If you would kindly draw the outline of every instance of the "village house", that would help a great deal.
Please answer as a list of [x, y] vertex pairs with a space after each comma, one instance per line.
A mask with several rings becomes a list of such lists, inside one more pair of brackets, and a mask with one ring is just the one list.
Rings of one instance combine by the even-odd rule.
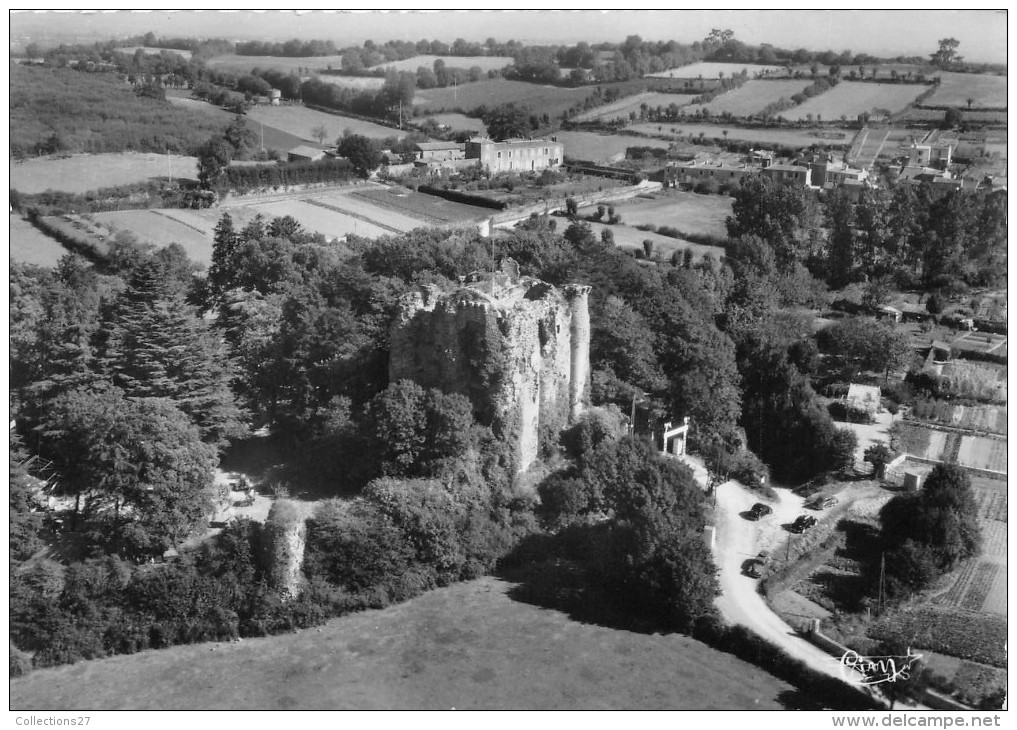
[[509, 139], [499, 142], [476, 136], [465, 143], [465, 158], [476, 161], [491, 173], [535, 171], [560, 166], [564, 157], [563, 145], [553, 138], [528, 140], [520, 139]]
[[433, 142], [421, 142], [414, 145], [416, 160], [425, 162], [464, 159], [466, 156], [465, 144], [461, 143], [445, 141], [437, 141]]
[[323, 159], [326, 154], [325, 150], [304, 145], [300, 145], [289, 150], [287, 154], [287, 158], [288, 162], [298, 162], [317, 161]]

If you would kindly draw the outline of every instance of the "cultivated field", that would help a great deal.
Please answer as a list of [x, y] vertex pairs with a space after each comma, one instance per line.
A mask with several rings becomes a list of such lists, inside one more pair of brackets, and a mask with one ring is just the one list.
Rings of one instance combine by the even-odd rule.
[[[263, 142], [266, 149], [274, 149], [284, 152], [308, 141], [298, 136], [283, 131], [267, 124], [256, 123], [249, 121], [247, 126], [258, 134], [259, 143]], [[189, 92], [182, 92], [182, 94], [167, 93], [167, 99], [175, 105], [192, 109], [221, 120], [227, 124], [234, 119], [235, 115], [222, 108], [201, 100], [182, 95]]]
[[687, 114], [697, 114], [701, 109], [705, 109], [711, 114], [729, 113], [740, 117], [751, 116], [761, 111], [766, 106], [783, 98], [788, 98], [802, 91], [812, 81], [802, 79], [798, 80], [780, 80], [768, 81], [752, 80], [737, 88], [723, 93], [707, 104], [684, 107]]
[[968, 99], [972, 99], [971, 109], [982, 107], [1007, 108], [1007, 76], [944, 72], [938, 74], [942, 80], [935, 92], [925, 103], [929, 105], [948, 106], [956, 106], [964, 109], [968, 109]]
[[[360, 76], [352, 76], [329, 74], [322, 74], [317, 76], [320, 81], [337, 86], [362, 90], [366, 89], [375, 90], [381, 89], [384, 85], [385, 79], [380, 77]], [[312, 77], [302, 77], [302, 81], [305, 81]]]
[[42, 192], [49, 189], [75, 193], [83, 193], [101, 188], [137, 183], [151, 178], [166, 177], [171, 171], [174, 178], [197, 179], [197, 158], [175, 155], [163, 155], [152, 153], [107, 153], [94, 155], [82, 154], [63, 156], [54, 156], [10, 162], [10, 187], [29, 194]]
[[[318, 196], [304, 200], [309, 204], [361, 220], [374, 225], [387, 233], [401, 233], [426, 225], [422, 220], [406, 215], [401, 211], [392, 209], [381, 209], [360, 197], [355, 195], [334, 194]], [[363, 236], [371, 236], [371, 233], [361, 232], [355, 232]]]
[[349, 130], [353, 133], [373, 138], [404, 137], [407, 132], [353, 118], [319, 111], [296, 105], [274, 106], [257, 106], [250, 109], [246, 116], [253, 122], [250, 126], [257, 129], [256, 123], [263, 123], [267, 126], [272, 126], [307, 141], [318, 141], [313, 135], [313, 130], [320, 125], [324, 126], [327, 132], [324, 142], [331, 142]]
[[369, 237], [375, 237], [391, 234], [392, 231], [335, 209], [325, 207], [301, 200], [288, 200], [261, 204], [252, 207], [269, 218], [291, 216], [300, 222], [306, 231], [322, 233], [328, 239], [343, 237], [348, 234]]
[[1007, 473], [1007, 444], [1005, 440], [971, 436], [962, 436], [957, 456], [957, 462], [961, 465]]
[[767, 72], [776, 73], [782, 71], [782, 67], [753, 64], [723, 63], [717, 62], [701, 62], [647, 75], [651, 77], [664, 78], [697, 78], [701, 77], [705, 79], [724, 78], [729, 78], [736, 74], [740, 74], [743, 70], [747, 70], [750, 78], [754, 78], [756, 74]]
[[241, 642], [182, 646], [40, 670], [10, 681], [10, 707], [15, 710], [323, 710], [412, 709], [423, 710], [586, 709], [669, 710], [781, 710], [780, 695], [793, 694], [793, 688], [764, 671], [680, 634], [656, 635], [611, 629], [571, 620], [563, 614], [512, 599], [512, 584], [491, 577], [430, 591], [407, 603], [338, 618], [319, 628]]
[[460, 203], [398, 187], [378, 188], [359, 191], [350, 196], [349, 204], [355, 203], [357, 199], [369, 202], [373, 212], [365, 213], [369, 215], [380, 215], [378, 208], [403, 213], [412, 220], [416, 220], [416, 226], [452, 223], [465, 223], [485, 219], [493, 213], [490, 209]]
[[623, 218], [624, 223], [633, 227], [647, 224], [672, 227], [684, 233], [727, 237], [725, 221], [732, 211], [732, 199], [726, 196], [714, 195], [701, 195], [684, 192], [669, 192], [668, 194], [650, 199], [638, 197], [631, 200], [616, 204], [616, 210]]
[[583, 160], [595, 162], [606, 162], [618, 155], [624, 156], [626, 148], [636, 146], [668, 149], [669, 145], [667, 141], [621, 134], [604, 134], [593, 132], [571, 131], [558, 131], [555, 136], [564, 146], [564, 154], [567, 159]]
[[920, 419], [934, 421], [953, 427], [998, 433], [1005, 436], [1007, 432], [1007, 408], [1003, 406], [974, 406], [954, 405], [948, 402], [938, 401], [933, 404], [922, 404], [914, 408], [913, 414]]
[[300, 73], [321, 70], [342, 68], [342, 55], [303, 57], [251, 56], [237, 55], [227, 55], [212, 58], [205, 62], [207, 66], [214, 69], [232, 71], [238, 73], [248, 73], [256, 67], [264, 70], [273, 69], [288, 72]]
[[[1007, 112], [1003, 111], [994, 112], [990, 111], [980, 111], [976, 109], [968, 111], [965, 104], [962, 118], [966, 121], [996, 124], [1007, 124]], [[942, 121], [946, 112], [942, 110], [915, 108], [909, 108], [898, 118], [902, 121]]]
[[55, 267], [61, 257], [69, 252], [56, 241], [43, 233], [26, 220], [12, 213], [9, 217], [9, 255], [11, 260], [24, 263], [47, 267]]
[[815, 118], [830, 121], [839, 119], [844, 116], [852, 120], [862, 113], [871, 112], [876, 109], [885, 109], [892, 113], [901, 111], [928, 87], [923, 85], [911, 84], [885, 84], [842, 81], [830, 90], [810, 99], [801, 105], [781, 113], [785, 118], [794, 121], [807, 119], [810, 114]]
[[[691, 250], [695, 261], [700, 261], [708, 253], [717, 261], [724, 256], [724, 252], [722, 248], [697, 244], [681, 239], [673, 238], [623, 225], [609, 225], [595, 222], [590, 224], [595, 234], [599, 239], [605, 229], [610, 229], [617, 247], [627, 251], [639, 251], [645, 254], [644, 241], [649, 240], [653, 242], [651, 257], [665, 262], [670, 261], [676, 251], [683, 254], [686, 249]], [[594, 211], [595, 206], [581, 211], [585, 215]]]
[[591, 109], [573, 118], [577, 121], [610, 120], [618, 118], [628, 120], [630, 113], [634, 112], [638, 117], [643, 103], [649, 108], [661, 107], [666, 108], [673, 104], [682, 107], [691, 97], [687, 95], [683, 95], [654, 92], [643, 92], [633, 95], [624, 97], [608, 104]]
[[481, 68], [485, 73], [492, 70], [498, 70], [514, 63], [513, 57], [489, 56], [450, 56], [421, 55], [398, 61], [388, 62], [371, 67], [372, 72], [378, 69], [415, 72], [420, 66], [432, 70], [436, 60], [442, 60], [447, 68], [461, 68], [468, 69], [476, 66]]
[[942, 365], [941, 390], [945, 390], [954, 395], [1003, 402], [1007, 401], [1007, 375], [1006, 366], [988, 363], [952, 360]]
[[590, 92], [584, 88], [571, 89], [496, 78], [465, 84], [456, 88], [452, 87], [418, 90], [414, 99], [414, 105], [423, 111], [468, 111], [482, 105], [491, 106], [510, 102], [529, 109], [531, 113], [546, 113], [554, 117], [583, 100]]
[[[805, 147], [817, 144], [823, 144], [829, 146], [848, 146], [855, 132], [836, 129], [781, 129], [742, 127], [718, 124], [703, 124], [678, 121], [661, 125], [648, 123], [629, 125], [628, 130], [655, 135], [662, 134], [698, 137], [701, 133], [707, 138], [724, 138], [724, 131], [728, 132], [727, 139], [742, 140], [763, 145], [777, 145], [793, 148]], [[658, 129], [662, 125], [663, 130]]]

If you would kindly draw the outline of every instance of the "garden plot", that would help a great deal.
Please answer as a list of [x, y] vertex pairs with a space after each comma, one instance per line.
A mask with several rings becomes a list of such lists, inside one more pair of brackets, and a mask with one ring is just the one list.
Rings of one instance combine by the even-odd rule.
[[869, 629], [868, 636], [878, 639], [897, 639], [918, 648], [923, 648], [997, 667], [1006, 667], [1007, 657], [1007, 621], [1002, 617], [976, 614], [968, 611], [924, 604], [910, 610], [904, 609], [889, 612]]
[[12, 213], [9, 217], [9, 239], [10, 243], [9, 254], [11, 260], [23, 263], [54, 268], [62, 257], [70, 252], [59, 243], [43, 233], [25, 219]]
[[957, 396], [1002, 403], [1007, 401], [1007, 383], [1006, 366], [987, 363], [977, 363], [960, 360], [952, 360], [942, 365], [941, 380], [942, 389]]
[[720, 114], [729, 113], [737, 117], [745, 117], [754, 115], [770, 104], [776, 102], [782, 98], [789, 98], [801, 92], [812, 83], [811, 80], [799, 79], [798, 80], [748, 81], [743, 85], [720, 95], [706, 104], [685, 107], [686, 114], [696, 114], [705, 109], [711, 114]]
[[960, 446], [957, 456], [957, 461], [960, 465], [1006, 473], [1007, 465], [1006, 441], [976, 436], [963, 436], [960, 440]]
[[[628, 147], [647, 147], [668, 149], [670, 145], [669, 141], [622, 134], [602, 134], [594, 132], [572, 131], [561, 131], [555, 134], [564, 147], [564, 155], [566, 159], [591, 161], [597, 163], [608, 162], [619, 156], [623, 158]], [[656, 134], [655, 124], [653, 128]]]
[[205, 264], [210, 263], [212, 242], [211, 237], [205, 230], [171, 217], [175, 210], [168, 211], [169, 216], [158, 210], [127, 210], [93, 214], [94, 219], [113, 230], [122, 230], [131, 232], [143, 243], [149, 243], [158, 247], [164, 247], [174, 243], [181, 245], [193, 261]]
[[859, 114], [872, 112], [877, 109], [883, 109], [891, 113], [902, 111], [919, 95], [928, 89], [925, 85], [911, 84], [885, 84], [842, 81], [834, 87], [798, 106], [780, 113], [787, 119], [793, 121], [805, 120], [810, 117], [820, 120], [832, 121], [842, 118], [855, 119]]

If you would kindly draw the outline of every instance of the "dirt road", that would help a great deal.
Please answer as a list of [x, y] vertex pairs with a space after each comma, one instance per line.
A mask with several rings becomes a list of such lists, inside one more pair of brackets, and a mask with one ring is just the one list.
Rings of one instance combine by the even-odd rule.
[[717, 600], [717, 605], [725, 619], [735, 624], [742, 624], [783, 648], [788, 654], [805, 662], [810, 666], [839, 679], [843, 678], [838, 661], [800, 637], [767, 606], [763, 598], [757, 591], [758, 581], [743, 573], [743, 564], [763, 550], [773, 550], [786, 534], [781, 526], [803, 513], [803, 499], [784, 489], [778, 490], [780, 501], [772, 504], [773, 513], [754, 523], [740, 516], [761, 498], [737, 482], [731, 481], [718, 487], [716, 512], [717, 530], [714, 557], [720, 570], [719, 576], [722, 594]]

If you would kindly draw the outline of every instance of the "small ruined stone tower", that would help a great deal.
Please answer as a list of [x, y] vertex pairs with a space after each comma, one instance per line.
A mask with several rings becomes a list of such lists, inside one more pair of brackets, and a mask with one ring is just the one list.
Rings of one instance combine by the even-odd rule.
[[519, 471], [527, 469], [537, 457], [541, 438], [556, 438], [559, 431], [581, 413], [588, 400], [590, 329], [587, 286], [570, 285], [560, 289], [531, 277], [520, 277], [516, 263], [509, 258], [498, 273], [475, 274], [448, 292], [430, 284], [406, 296], [391, 329], [390, 382], [406, 379], [447, 392], [464, 394], [471, 400], [476, 418], [514, 446]]

